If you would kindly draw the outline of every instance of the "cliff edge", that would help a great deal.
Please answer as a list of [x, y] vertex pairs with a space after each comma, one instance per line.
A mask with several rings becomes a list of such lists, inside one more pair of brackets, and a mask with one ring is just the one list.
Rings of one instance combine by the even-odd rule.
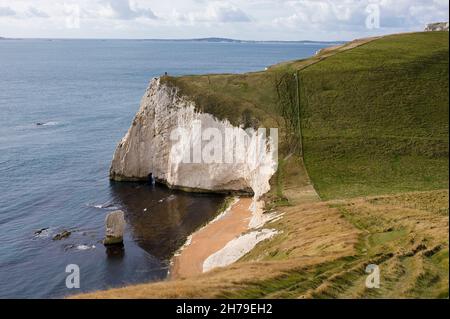
[[[232, 125], [228, 120], [220, 120], [210, 114], [197, 111], [194, 102], [181, 95], [176, 87], [164, 83], [158, 78], [154, 78], [141, 101], [141, 106], [128, 132], [118, 145], [113, 158], [110, 173], [110, 179], [118, 181], [137, 181], [148, 180], [150, 176], [169, 187], [197, 192], [236, 193], [253, 194], [258, 197], [270, 190], [269, 180], [276, 170], [276, 150], [262, 145], [257, 161], [248, 161], [255, 151], [248, 145], [257, 145], [260, 141], [261, 135], [254, 130], [249, 131]], [[239, 138], [244, 141], [246, 146], [241, 149], [237, 146]]]
[[[196, 276], [156, 283], [144, 284], [83, 295], [77, 298], [434, 298], [448, 298], [448, 158], [448, 34], [444, 32], [422, 32], [386, 36], [370, 41], [356, 41], [337, 48], [323, 50], [312, 58], [279, 64], [264, 72], [178, 77], [165, 77], [149, 91], [163, 95], [168, 88], [176, 101], [182, 94], [196, 103], [186, 103], [203, 113], [214, 114], [217, 118], [229, 120], [235, 127], [242, 123], [252, 126], [280, 128], [280, 162], [276, 173], [271, 180], [272, 190], [264, 196], [265, 208], [278, 216], [263, 226], [278, 232], [276, 237], [262, 241], [233, 264]], [[136, 125], [130, 129], [126, 150], [118, 149], [117, 160], [126, 163], [140, 154], [133, 150], [147, 129], [137, 129], [143, 120], [138, 113]], [[366, 266], [375, 263], [381, 270], [381, 283], [378, 289], [368, 289]], [[306, 201], [313, 187], [322, 200]], [[210, 258], [223, 262], [228, 248]], [[201, 236], [216, 244], [216, 238], [202, 232]], [[138, 174], [113, 170], [117, 174], [133, 176]], [[151, 111], [153, 106], [146, 107], [144, 102], [141, 111]], [[209, 270], [208, 263], [203, 262], [203, 270]], [[242, 176], [230, 170], [227, 175]], [[172, 108], [182, 104], [168, 102]], [[142, 139], [143, 145], [149, 145], [149, 140]], [[148, 103], [158, 101], [154, 96]]]

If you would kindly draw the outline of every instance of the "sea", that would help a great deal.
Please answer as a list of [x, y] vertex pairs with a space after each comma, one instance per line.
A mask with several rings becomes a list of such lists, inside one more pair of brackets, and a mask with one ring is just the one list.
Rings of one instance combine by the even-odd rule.
[[[170, 260], [191, 233], [215, 217], [224, 200], [223, 196], [213, 195], [189, 194], [146, 183], [119, 183], [109, 181], [108, 174], [113, 153], [117, 144], [127, 131], [138, 108], [140, 100], [152, 78], [163, 74], [178, 75], [216, 73], [237, 73], [262, 70], [271, 65], [287, 60], [303, 59], [332, 44], [305, 42], [218, 42], [196, 41], [18, 39], [14, 40], [0, 40], [0, 298], [60, 298], [79, 293], [167, 279], [170, 267]], [[111, 249], [102, 245], [105, 229], [105, 218], [108, 213], [118, 209], [124, 210], [127, 223], [123, 247]], [[64, 231], [71, 232], [69, 237], [54, 241], [54, 236]]]

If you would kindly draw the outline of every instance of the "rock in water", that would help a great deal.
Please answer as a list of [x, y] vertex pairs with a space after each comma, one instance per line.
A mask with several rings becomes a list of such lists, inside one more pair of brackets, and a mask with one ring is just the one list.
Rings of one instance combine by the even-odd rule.
[[104, 245], [115, 245], [123, 243], [123, 236], [126, 223], [124, 217], [124, 212], [119, 210], [110, 213], [106, 216], [105, 223], [106, 229], [105, 234]]
[[41, 234], [49, 229], [47, 226], [46, 228], [42, 228], [34, 232], [35, 235], [41, 235]]
[[63, 230], [63, 231], [57, 234], [53, 237], [53, 240], [60, 240], [68, 238], [71, 234], [71, 231]]

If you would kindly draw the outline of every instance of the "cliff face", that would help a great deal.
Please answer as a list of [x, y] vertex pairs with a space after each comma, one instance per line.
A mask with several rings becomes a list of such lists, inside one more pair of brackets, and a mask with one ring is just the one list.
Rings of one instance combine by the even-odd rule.
[[[118, 145], [114, 155], [110, 171], [110, 179], [118, 181], [132, 181], [147, 180], [150, 173], [158, 181], [164, 183], [173, 188], [178, 188], [190, 191], [200, 191], [230, 193], [249, 193], [259, 197], [270, 189], [269, 180], [276, 170], [276, 148], [265, 144], [258, 151], [262, 153], [256, 161], [224, 161], [226, 155], [235, 152], [237, 157], [248, 158], [255, 154], [255, 148], [248, 147], [237, 150], [226, 132], [233, 132], [234, 136], [245, 138], [248, 145], [259, 144], [261, 135], [255, 134], [249, 134], [241, 128], [234, 127], [227, 121], [220, 121], [210, 114], [197, 112], [194, 103], [185, 97], [180, 96], [177, 89], [161, 83], [160, 79], [153, 79], [142, 100], [140, 108], [128, 132]], [[205, 139], [205, 129], [212, 129], [221, 136], [210, 137], [209, 150], [206, 150], [208, 143]], [[224, 154], [221, 158], [209, 158], [207, 154], [217, 154], [211, 151], [211, 147], [219, 147], [215, 150], [222, 149]], [[201, 159], [195, 158], [199, 145], [203, 148]], [[175, 140], [173, 133], [180, 129], [183, 133]], [[200, 124], [202, 131], [197, 131]]]
[[429, 24], [425, 27], [425, 31], [449, 31], [449, 22], [439, 22], [437, 23], [433, 23]]

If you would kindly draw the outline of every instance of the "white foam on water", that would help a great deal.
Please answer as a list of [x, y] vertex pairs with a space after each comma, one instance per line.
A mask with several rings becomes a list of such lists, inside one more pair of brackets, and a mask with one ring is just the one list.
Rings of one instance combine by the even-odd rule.
[[98, 209], [113, 210], [118, 210], [119, 208], [111, 203], [107, 202], [108, 203], [100, 204], [88, 204], [85, 206]]
[[40, 229], [39, 233], [35, 233], [34, 236], [34, 238], [49, 238], [51, 236], [52, 232], [53, 231], [49, 228], [41, 230]]
[[239, 197], [234, 197], [233, 200], [223, 212], [218, 215], [210, 222], [207, 224], [211, 224], [215, 222], [216, 222], [224, 217], [230, 212], [232, 207], [239, 201]]
[[76, 248], [78, 250], [83, 250], [81, 251], [86, 250], [94, 249], [97, 247], [94, 245], [77, 245]]
[[171, 195], [167, 197], [167, 201], [171, 201], [175, 199], [176, 197], [176, 196], [172, 194], [173, 195]]
[[[174, 255], [174, 257], [176, 257], [180, 256], [180, 255], [183, 250], [184, 249], [191, 244], [193, 236], [193, 234], [189, 235], [191, 236], [188, 236], [185, 242], [181, 248], [180, 246], [180, 250], [179, 248]], [[172, 264], [173, 260], [173, 258], [171, 262]]]
[[43, 123], [42, 126], [54, 126], [59, 125], [59, 122], [53, 121], [49, 121], [51, 122]]

